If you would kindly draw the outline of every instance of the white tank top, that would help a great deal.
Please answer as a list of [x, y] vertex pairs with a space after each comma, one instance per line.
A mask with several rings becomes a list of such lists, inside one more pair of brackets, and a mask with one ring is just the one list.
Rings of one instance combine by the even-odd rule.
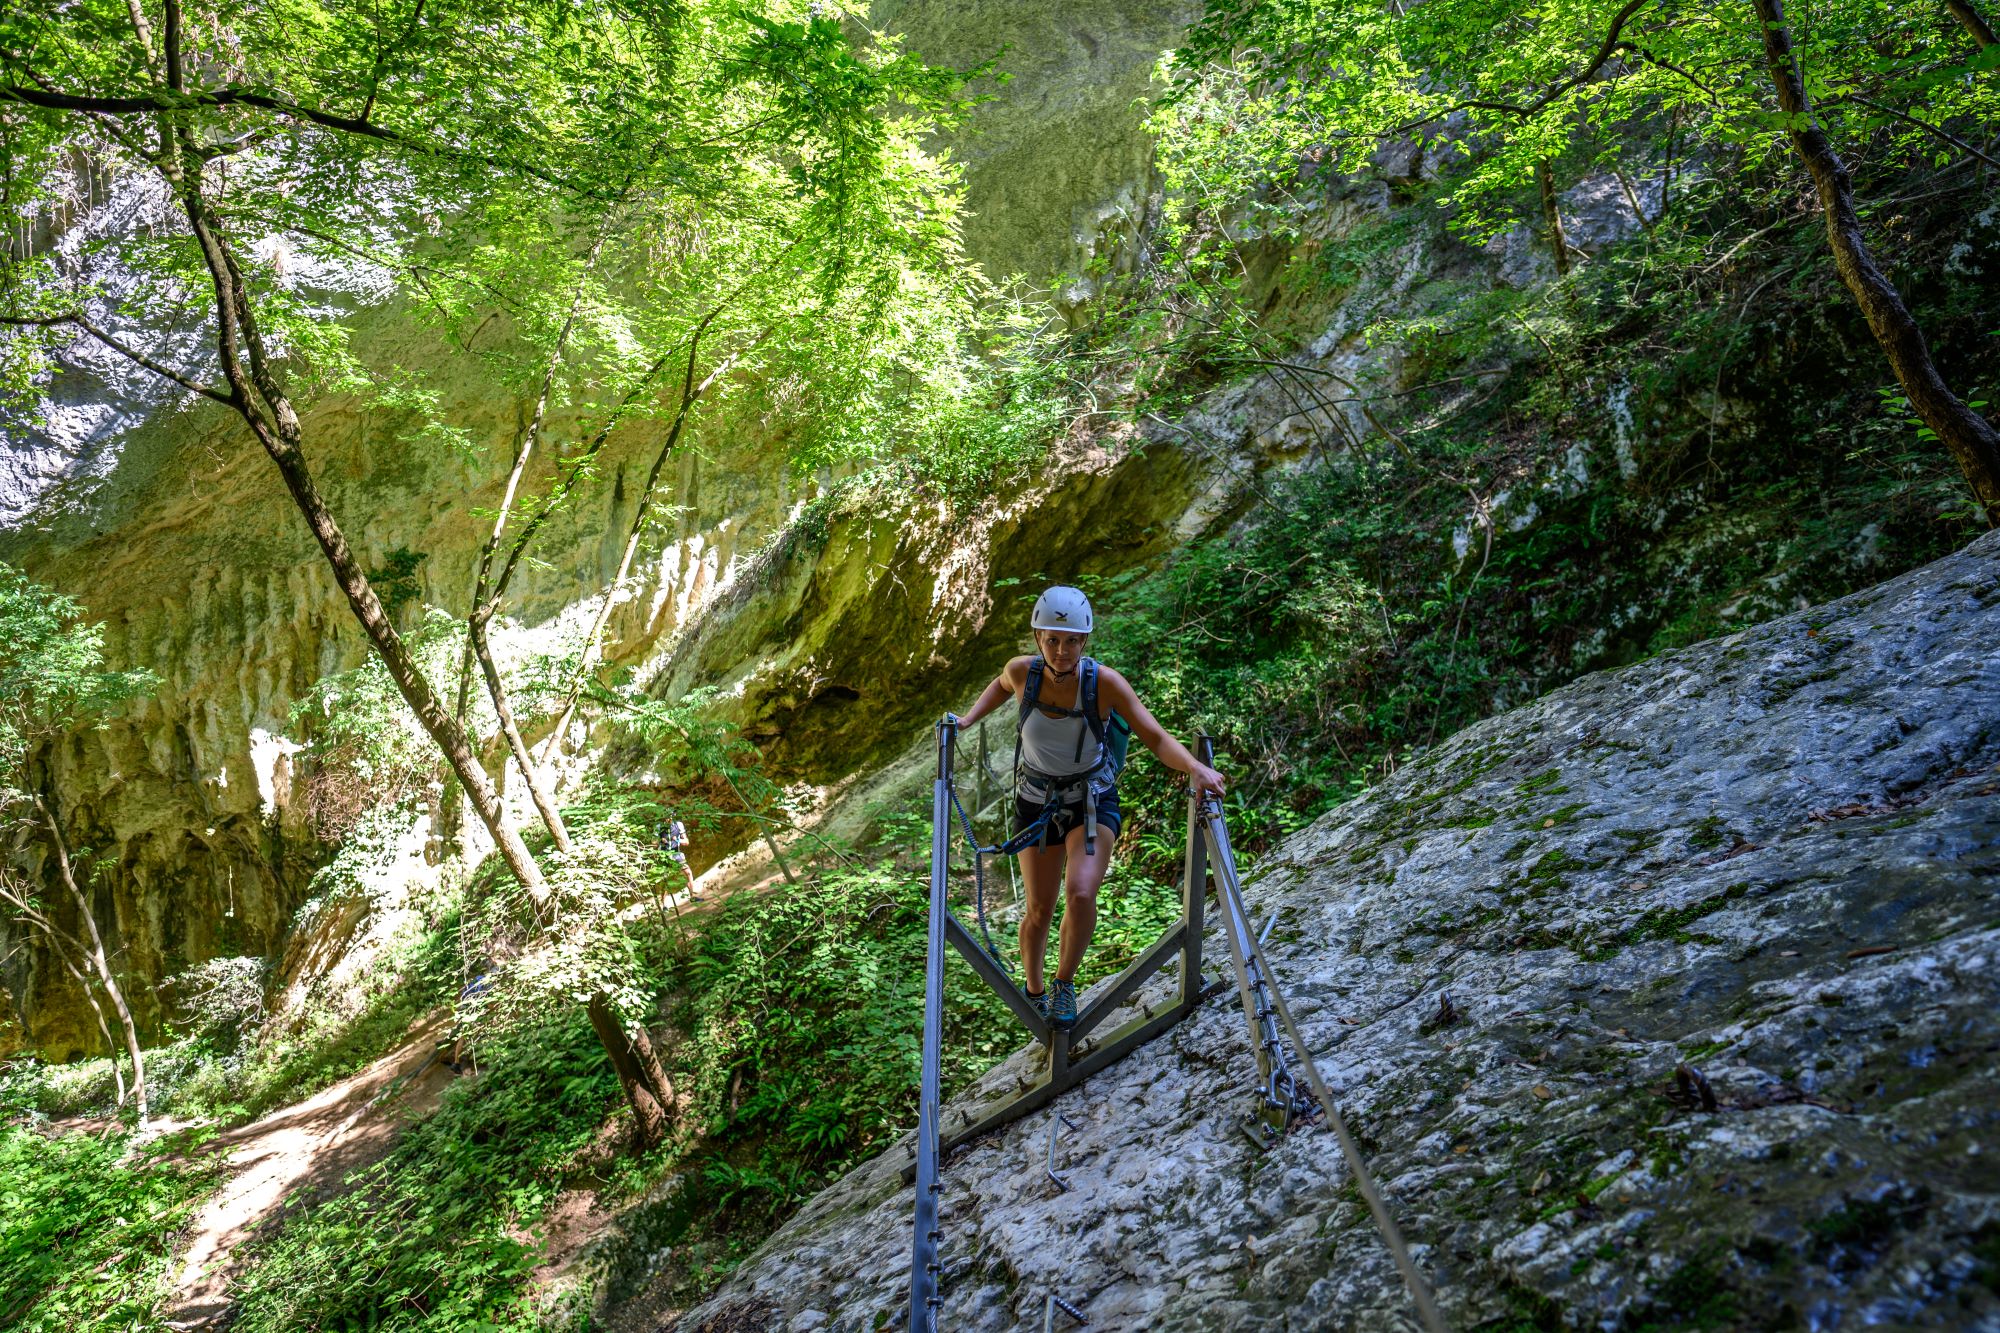
[[1102, 748], [1090, 731], [1087, 721], [1081, 714], [1058, 718], [1048, 716], [1037, 707], [1030, 710], [1020, 730], [1021, 762], [1024, 768], [1053, 777], [1070, 777], [1098, 768], [1103, 758]]
[[[1039, 705], [1030, 709], [1020, 728], [1020, 778], [1016, 793], [1031, 799], [1047, 799], [1046, 786], [1036, 780], [1035, 774], [1062, 780], [1102, 772], [1106, 756], [1103, 745], [1097, 741], [1080, 711], [1068, 716], [1050, 717]], [[1100, 793], [1113, 786], [1107, 775], [1090, 783]], [[1080, 709], [1082, 702], [1081, 681], [1079, 677], [1076, 706]], [[1045, 673], [1043, 683], [1045, 689], [1049, 678]], [[1073, 795], [1066, 799], [1080, 799]]]

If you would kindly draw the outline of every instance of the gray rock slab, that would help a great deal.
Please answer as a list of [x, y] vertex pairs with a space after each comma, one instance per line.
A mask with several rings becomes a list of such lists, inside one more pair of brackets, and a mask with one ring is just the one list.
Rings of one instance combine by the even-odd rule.
[[[2000, 985], [2000, 532], [1948, 559], [1849, 598], [1569, 686], [1459, 734], [1296, 836], [1256, 868], [1246, 889], [1255, 920], [1277, 913], [1269, 952], [1314, 1051], [1455, 1327], [1731, 1327], [2000, 1329]], [[1063, 1099], [1065, 1195], [1042, 1175], [1048, 1117], [1035, 1115], [956, 1155], [944, 1174], [945, 1330], [1038, 1328], [1051, 1290], [1086, 1309], [1094, 1329], [1414, 1329], [1408, 1302], [1329, 1134], [1301, 1130], [1264, 1154], [1236, 1129], [1253, 1104], [1254, 1064], [1227, 998]], [[906, 1144], [862, 1167], [799, 1211], [716, 1295], [675, 1327], [878, 1329], [904, 1320], [911, 1213]], [[1023, 1050], [953, 1102], [946, 1125], [1007, 1095], [1035, 1059]], [[1461, 1017], [1438, 1021], [1445, 991]]]

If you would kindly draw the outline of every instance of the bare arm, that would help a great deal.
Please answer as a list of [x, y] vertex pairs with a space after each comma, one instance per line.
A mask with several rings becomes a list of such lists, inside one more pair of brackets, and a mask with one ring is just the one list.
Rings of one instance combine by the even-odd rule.
[[1015, 696], [1021, 687], [1028, 658], [1020, 657], [1010, 661], [999, 676], [989, 684], [974, 705], [958, 719], [960, 730], [966, 729], [998, 708], [1003, 700]]
[[1224, 791], [1224, 779], [1218, 771], [1202, 763], [1177, 739], [1167, 732], [1139, 699], [1129, 683], [1117, 672], [1107, 667], [1099, 666], [1099, 696], [1131, 724], [1134, 735], [1166, 766], [1189, 776], [1190, 780], [1199, 790], [1219, 797]]

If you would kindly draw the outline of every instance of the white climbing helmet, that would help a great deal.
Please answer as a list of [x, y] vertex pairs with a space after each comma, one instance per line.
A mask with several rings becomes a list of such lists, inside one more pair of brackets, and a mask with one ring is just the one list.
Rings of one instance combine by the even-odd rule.
[[1031, 628], [1039, 630], [1064, 631], [1085, 634], [1092, 632], [1094, 620], [1091, 606], [1085, 594], [1074, 586], [1058, 585], [1048, 589], [1036, 600], [1031, 619]]

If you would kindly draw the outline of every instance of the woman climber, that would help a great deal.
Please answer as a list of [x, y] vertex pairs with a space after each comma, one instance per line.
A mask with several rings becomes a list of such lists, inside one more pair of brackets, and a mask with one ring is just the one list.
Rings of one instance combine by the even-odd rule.
[[[962, 731], [995, 710], [1007, 696], [1019, 699], [1015, 837], [1030, 839], [1019, 853], [1026, 900], [1019, 941], [1028, 997], [1054, 1026], [1066, 1029], [1076, 1022], [1077, 1008], [1073, 979], [1095, 930], [1097, 893], [1109, 868], [1112, 846], [1122, 825], [1115, 782], [1127, 729], [1169, 767], [1188, 775], [1197, 790], [1220, 797], [1225, 781], [1160, 726], [1122, 675], [1084, 655], [1094, 622], [1088, 598], [1076, 588], [1056, 585], [1038, 597], [1030, 620], [1039, 654], [1013, 658], [957, 724]], [[1065, 881], [1065, 907], [1054, 985], [1044, 988], [1044, 958], [1059, 884]]]

